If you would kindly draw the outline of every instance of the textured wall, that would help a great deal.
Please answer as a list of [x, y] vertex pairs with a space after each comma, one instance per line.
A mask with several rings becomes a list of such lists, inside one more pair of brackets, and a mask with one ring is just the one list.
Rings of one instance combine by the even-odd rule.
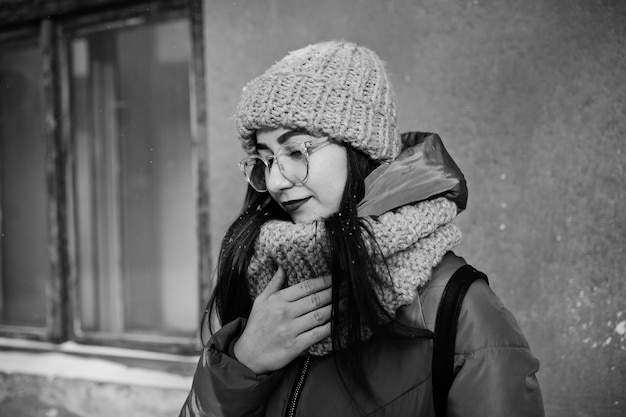
[[539, 376], [548, 416], [626, 416], [626, 301], [622, 276], [625, 269], [624, 156], [626, 125], [626, 3], [622, 1], [562, 0], [432, 0], [428, 1], [330, 0], [260, 0], [252, 1], [206, 1], [206, 37], [211, 159], [213, 251], [217, 251], [220, 235], [241, 204], [244, 186], [236, 165], [243, 155], [233, 137], [233, 113], [242, 85], [289, 51], [317, 41], [338, 38], [359, 42], [376, 50], [387, 62], [397, 92], [401, 130], [437, 131], [465, 173], [470, 187], [469, 208], [457, 219], [464, 232], [464, 241], [457, 252], [489, 275], [494, 289], [518, 318], [542, 366]]

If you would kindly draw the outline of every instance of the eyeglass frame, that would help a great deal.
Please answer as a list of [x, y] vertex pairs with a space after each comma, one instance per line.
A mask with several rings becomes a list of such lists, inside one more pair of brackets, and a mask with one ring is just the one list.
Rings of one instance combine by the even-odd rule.
[[[313, 151], [321, 149], [322, 145], [326, 145], [335, 142], [329, 137], [325, 137], [319, 142], [313, 142], [313, 140], [308, 140], [298, 143], [286, 143], [280, 146], [275, 154], [264, 157], [258, 154], [251, 154], [242, 159], [239, 163], [239, 167], [243, 174], [248, 184], [257, 192], [263, 193], [268, 191], [267, 184], [267, 177], [271, 170], [277, 157], [274, 155], [279, 155], [282, 148], [286, 146], [292, 146], [296, 145], [300, 147], [301, 152], [305, 155], [306, 167], [306, 174], [304, 178], [298, 182], [292, 181], [284, 172], [280, 163], [277, 164], [282, 176], [295, 185], [302, 185], [307, 180], [309, 173], [309, 158]], [[245, 168], [247, 161], [254, 160], [254, 159], [262, 161], [267, 169], [266, 174], [266, 185], [265, 190], [260, 190], [253, 185], [249, 177], [246, 173]], [[270, 159], [272, 161], [270, 167]]]

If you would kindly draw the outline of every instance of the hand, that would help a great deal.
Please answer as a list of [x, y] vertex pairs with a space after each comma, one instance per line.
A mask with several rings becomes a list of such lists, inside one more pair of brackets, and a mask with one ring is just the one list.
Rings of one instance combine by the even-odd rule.
[[258, 375], [281, 369], [309, 347], [330, 335], [331, 301], [331, 277], [327, 276], [303, 281], [293, 286], [282, 289], [286, 278], [285, 272], [280, 268], [260, 295], [255, 300], [246, 327], [234, 346], [234, 353], [238, 360]]

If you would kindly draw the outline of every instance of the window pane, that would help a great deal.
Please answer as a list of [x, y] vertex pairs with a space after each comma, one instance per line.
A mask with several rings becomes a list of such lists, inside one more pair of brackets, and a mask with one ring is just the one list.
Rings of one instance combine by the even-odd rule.
[[80, 311], [83, 330], [113, 332], [165, 333], [175, 335], [189, 335], [198, 326], [198, 297], [196, 223], [190, 121], [190, 86], [189, 81], [190, 49], [189, 26], [184, 19], [97, 33], [73, 39], [72, 46], [72, 76], [74, 136], [77, 154], [77, 210], [78, 216]]
[[41, 56], [36, 45], [16, 45], [0, 48], [0, 227], [1, 231], [0, 246], [0, 324], [42, 327], [46, 326], [46, 310], [45, 287], [47, 278], [50, 271], [47, 259], [47, 226], [45, 154], [46, 150], [42, 126]]

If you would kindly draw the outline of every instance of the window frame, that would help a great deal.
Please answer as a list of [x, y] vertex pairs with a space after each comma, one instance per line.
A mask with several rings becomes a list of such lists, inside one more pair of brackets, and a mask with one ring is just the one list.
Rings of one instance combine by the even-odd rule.
[[46, 232], [48, 239], [47, 243], [49, 256], [49, 267], [50, 275], [45, 283], [46, 297], [46, 327], [41, 327], [0, 324], [0, 336], [9, 336], [31, 340], [58, 340], [59, 336], [58, 318], [59, 314], [57, 307], [60, 301], [59, 293], [55, 292], [54, 288], [58, 287], [58, 277], [54, 269], [56, 264], [52, 259], [53, 250], [52, 243], [58, 240], [53, 227], [57, 218], [53, 215], [55, 210], [54, 203], [50, 198], [51, 193], [55, 189], [54, 185], [57, 173], [55, 165], [56, 157], [50, 128], [52, 123], [49, 103], [52, 92], [52, 87], [49, 78], [44, 76], [52, 61], [49, 48], [42, 47], [48, 43], [48, 25], [43, 23], [39, 26], [30, 22], [25, 25], [4, 31], [0, 30], [0, 44], [23, 43], [31, 43], [38, 46], [41, 54], [42, 68], [41, 86], [42, 96], [42, 118], [40, 122], [44, 124], [43, 131], [46, 157], [45, 162], [46, 181], [47, 221], [48, 226]]
[[197, 275], [199, 304], [198, 326], [210, 291], [210, 257], [207, 129], [202, 0], [144, 1], [74, 1], [65, 2], [41, 2], [41, 8], [33, 12], [32, 1], [9, 2], [18, 10], [6, 15], [0, 6], [0, 23], [6, 23], [7, 29], [0, 29], [0, 43], [36, 38], [42, 54], [43, 119], [46, 148], [46, 181], [48, 208], [48, 240], [50, 272], [46, 285], [47, 299], [47, 321], [45, 329], [0, 325], [0, 336], [55, 342], [73, 341], [80, 343], [140, 349], [182, 354], [193, 354], [199, 351], [201, 344], [198, 337], [186, 338], [168, 336], [124, 334], [120, 335], [80, 331], [77, 250], [74, 202], [75, 159], [71, 125], [69, 58], [69, 41], [73, 36], [107, 28], [124, 27], [165, 20], [174, 17], [187, 17], [190, 26], [191, 54], [190, 79], [191, 143], [193, 167], [193, 188], [196, 212]]

